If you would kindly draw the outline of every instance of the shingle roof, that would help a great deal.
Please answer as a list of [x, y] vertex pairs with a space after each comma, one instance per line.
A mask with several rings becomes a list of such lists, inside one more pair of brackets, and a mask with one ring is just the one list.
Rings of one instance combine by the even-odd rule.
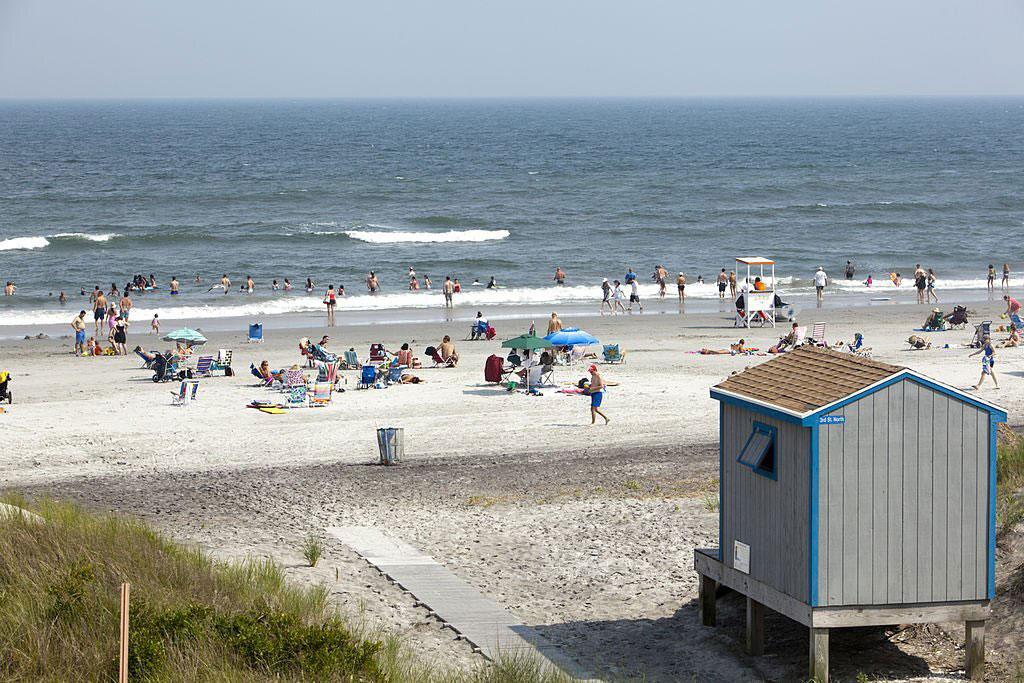
[[802, 414], [833, 403], [906, 369], [852, 354], [811, 346], [803, 346], [766, 362], [733, 375], [714, 388]]

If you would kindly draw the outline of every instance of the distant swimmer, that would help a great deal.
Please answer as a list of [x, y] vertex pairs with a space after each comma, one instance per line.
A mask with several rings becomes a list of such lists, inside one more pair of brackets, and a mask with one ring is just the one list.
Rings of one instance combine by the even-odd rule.
[[272, 282], [272, 291], [276, 291], [280, 290], [280, 286], [278, 281], [275, 277]]
[[289, 279], [285, 277], [284, 281], [284, 285], [283, 287], [284, 291], [291, 291], [293, 287]]
[[432, 287], [432, 283], [429, 277], [429, 275], [425, 274], [424, 273], [423, 281], [423, 285], [425, 289], [430, 290]]
[[870, 273], [863, 284], [867, 287], [871, 287], [873, 284], [873, 277]]
[[489, 289], [497, 289], [498, 285], [494, 276], [491, 276], [486, 288]]
[[170, 295], [179, 295], [179, 282], [175, 275], [171, 280], [169, 285], [170, 291]]
[[407, 277], [410, 282], [415, 279], [416, 279], [416, 273], [413, 267], [411, 265], [408, 270], [408, 272]]
[[555, 272], [553, 279], [556, 285], [561, 286], [565, 284], [566, 274], [564, 270], [559, 266], [557, 266]]
[[12, 296], [16, 294], [17, 288], [13, 282], [14, 281], [7, 281], [4, 290], [4, 296]]
[[58, 298], [60, 305], [65, 305], [67, 302], [67, 298], [63, 290], [61, 290]]
[[370, 294], [376, 294], [380, 289], [380, 284], [377, 276], [374, 271], [370, 271], [367, 276], [365, 281], [368, 290]]
[[853, 279], [855, 272], [855, 267], [851, 260], [847, 260], [844, 273], [847, 280]]
[[252, 294], [255, 288], [255, 284], [253, 279], [251, 275], [247, 275], [246, 286], [247, 293]]
[[902, 277], [900, 273], [896, 272], [891, 272], [889, 275], [891, 281], [895, 287], [900, 287], [902, 283]]
[[194, 285], [196, 285], [197, 286], [201, 284], [201, 279], [200, 274], [197, 273], [194, 278]]
[[475, 278], [471, 284], [471, 286], [483, 286], [479, 279]]
[[309, 293], [313, 292], [316, 286], [314, 282], [308, 276], [307, 278], [305, 288], [306, 292]]

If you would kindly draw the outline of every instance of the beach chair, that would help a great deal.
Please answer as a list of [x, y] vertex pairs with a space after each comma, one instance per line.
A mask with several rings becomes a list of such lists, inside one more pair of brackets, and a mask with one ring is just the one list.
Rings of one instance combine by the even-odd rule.
[[848, 351], [853, 354], [868, 358], [870, 358], [872, 349], [864, 345], [864, 339], [862, 333], [855, 333], [853, 342], [846, 345]]
[[384, 345], [379, 343], [370, 344], [369, 353], [369, 358], [368, 362], [372, 364], [377, 363], [383, 363], [387, 362], [387, 354]]
[[196, 366], [193, 371], [193, 377], [212, 377], [212, 368], [214, 361], [214, 357], [211, 355], [197, 357]]
[[357, 369], [361, 368], [361, 363], [359, 362], [357, 354], [353, 348], [343, 352], [343, 369]]
[[248, 328], [248, 332], [247, 343], [263, 343], [263, 325], [260, 321], [255, 323], [251, 323]]
[[975, 326], [975, 331], [974, 336], [969, 346], [973, 348], [979, 348], [982, 346], [984, 338], [991, 335], [991, 329], [992, 321], [983, 321], [983, 322]]
[[401, 383], [402, 373], [408, 366], [399, 364], [387, 365], [385, 380], [388, 383]]
[[312, 393], [308, 393], [309, 407], [324, 407], [331, 403], [333, 384], [322, 382], [318, 382], [313, 385]]
[[604, 362], [613, 364], [624, 363], [625, 361], [626, 352], [621, 350], [619, 344], [613, 344], [609, 345], [603, 345], [602, 352]]
[[375, 386], [378, 376], [378, 368], [374, 365], [364, 365], [361, 370], [359, 383], [356, 388], [363, 389], [367, 389]]
[[1010, 320], [1013, 326], [1019, 331], [1024, 330], [1024, 320], [1016, 313], [1010, 315]]
[[317, 360], [316, 365], [318, 373], [316, 381], [328, 383], [332, 387], [337, 383], [339, 364], [338, 362], [331, 363], [327, 363]]
[[440, 354], [437, 348], [433, 346], [430, 346], [425, 348], [425, 353], [433, 362], [433, 367], [454, 367], [454, 362], [444, 359]]
[[813, 325], [810, 339], [815, 345], [822, 346], [827, 346], [827, 342], [825, 338], [826, 326], [826, 322], [815, 322]]
[[307, 378], [303, 370], [299, 369], [287, 369], [285, 371], [282, 389], [284, 392], [300, 386], [305, 387], [308, 382]]
[[272, 385], [274, 381], [272, 378], [264, 378], [260, 373], [258, 369], [252, 362], [250, 365], [250, 371], [253, 376], [258, 380], [260, 386], [268, 387]]
[[147, 358], [143, 353], [141, 347], [137, 346], [134, 350], [135, 354], [142, 360], [144, 364], [142, 367], [145, 369], [152, 369], [152, 363], [156, 360]]
[[232, 365], [233, 355], [233, 351], [229, 349], [219, 349], [217, 357], [210, 368], [211, 372], [218, 371], [223, 371], [226, 377], [233, 375]]
[[289, 387], [287, 390], [287, 397], [285, 402], [288, 407], [305, 407], [308, 393], [308, 389], [306, 385]]
[[7, 371], [0, 371], [0, 402], [6, 400], [10, 406], [12, 402], [12, 395], [9, 388], [9, 383], [11, 379], [10, 373]]
[[198, 380], [190, 380], [186, 379], [181, 381], [178, 391], [172, 393], [172, 405], [183, 407], [187, 407], [196, 400], [199, 384]]

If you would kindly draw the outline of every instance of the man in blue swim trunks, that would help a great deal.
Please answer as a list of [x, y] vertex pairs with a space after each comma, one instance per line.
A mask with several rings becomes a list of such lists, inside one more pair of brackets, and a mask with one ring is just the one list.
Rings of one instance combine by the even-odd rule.
[[591, 397], [591, 411], [592, 425], [596, 423], [596, 416], [599, 415], [604, 418], [606, 425], [611, 421], [608, 417], [600, 408], [601, 407], [606, 384], [597, 369], [596, 365], [590, 365], [588, 369], [591, 379], [586, 392]]
[[85, 350], [85, 333], [86, 325], [85, 323], [86, 311], [82, 310], [73, 320], [71, 324], [75, 334], [74, 349], [73, 353], [80, 356], [84, 354]]

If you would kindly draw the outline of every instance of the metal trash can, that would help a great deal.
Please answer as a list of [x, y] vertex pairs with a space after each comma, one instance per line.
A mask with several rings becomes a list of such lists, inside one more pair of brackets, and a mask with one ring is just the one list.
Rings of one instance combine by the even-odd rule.
[[377, 428], [377, 438], [380, 455], [380, 464], [385, 465], [395, 465], [399, 464], [404, 456], [404, 429], [392, 427]]

